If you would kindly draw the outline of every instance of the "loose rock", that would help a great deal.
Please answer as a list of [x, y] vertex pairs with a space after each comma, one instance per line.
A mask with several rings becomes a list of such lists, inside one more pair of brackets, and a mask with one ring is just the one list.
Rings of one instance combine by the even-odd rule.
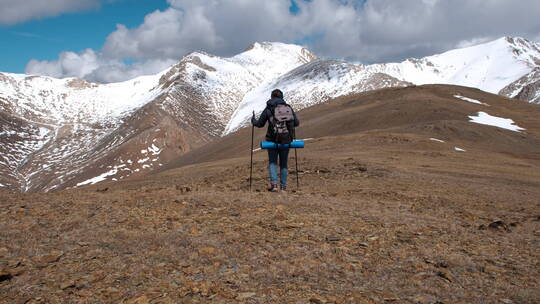
[[245, 292], [243, 293], [239, 293], [236, 298], [236, 300], [240, 300], [239, 301], [248, 299], [253, 297], [257, 294], [253, 292]]
[[327, 236], [326, 239], [327, 242], [337, 242], [341, 240], [339, 237], [331, 236]]
[[445, 269], [441, 269], [441, 270], [437, 272], [437, 276], [438, 276], [450, 282], [454, 281], [453, 280], [453, 277], [451, 273], [447, 270]]
[[35, 262], [37, 267], [41, 268], [45, 267], [49, 264], [54, 263], [60, 260], [64, 253], [60, 251], [53, 251], [49, 254], [37, 256], [31, 259]]
[[323, 299], [317, 298], [318, 297], [313, 297], [309, 299], [309, 302], [315, 304], [323, 304], [327, 302]]
[[510, 230], [507, 224], [504, 222], [500, 220], [492, 222], [488, 226], [488, 228], [498, 230], [503, 230], [508, 231]]
[[64, 282], [60, 285], [61, 290], [62, 289], [63, 290], [68, 288], [75, 287], [75, 281], [73, 280], [69, 280]]
[[0, 269], [0, 282], [11, 280], [13, 278], [12, 274], [5, 269], [1, 268]]
[[202, 255], [211, 255], [215, 254], [216, 250], [216, 248], [212, 247], [204, 247], [199, 249], [199, 253]]

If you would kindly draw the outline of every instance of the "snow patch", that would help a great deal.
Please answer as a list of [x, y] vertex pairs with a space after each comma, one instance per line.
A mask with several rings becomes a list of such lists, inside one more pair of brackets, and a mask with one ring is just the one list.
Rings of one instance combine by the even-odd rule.
[[445, 141], [438, 139], [434, 138], [430, 138], [431, 141], [442, 142], [440, 143], [445, 143]]
[[454, 150], [457, 151], [462, 152], [466, 152], [466, 150], [458, 147], [454, 147]]
[[476, 104], [484, 105], [489, 106], [488, 104], [480, 102], [480, 101], [470, 98], [458, 95], [454, 95], [454, 97], [465, 101], [468, 102]]
[[484, 112], [478, 112], [477, 116], [468, 116], [471, 122], [481, 124], [493, 126], [513, 131], [518, 132], [526, 129], [520, 127], [516, 125], [512, 119], [503, 118], [490, 115]]
[[138, 160], [138, 162], [139, 164], [147, 162], [147, 161], [151, 159], [147, 157], [147, 158], [142, 159]]
[[147, 151], [152, 152], [153, 155], [158, 155], [160, 154], [162, 150], [158, 148], [158, 147], [154, 145], [156, 144], [152, 144], [152, 146], [147, 149], [149, 150]]
[[91, 185], [104, 181], [110, 176], [114, 175], [119, 171], [115, 168], [98, 176], [83, 182], [79, 183], [76, 185], [77, 187], [90, 184]]
[[151, 145], [151, 146], [146, 149], [141, 150], [141, 154], [148, 154], [150, 153], [155, 156], [155, 155], [159, 155], [162, 151], [162, 149], [161, 149], [154, 144]]

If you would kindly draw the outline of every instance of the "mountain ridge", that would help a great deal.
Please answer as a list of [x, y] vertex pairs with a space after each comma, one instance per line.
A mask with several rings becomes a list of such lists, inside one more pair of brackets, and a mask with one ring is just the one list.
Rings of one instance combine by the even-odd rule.
[[[191, 54], [172, 67], [154, 76], [145, 76], [115, 84], [95, 84], [71, 78], [61, 80], [47, 77], [2, 74], [0, 80], [0, 110], [10, 116], [30, 117], [29, 128], [25, 133], [22, 123], [0, 133], [2, 143], [0, 165], [2, 185], [27, 191], [48, 190], [92, 183], [102, 177], [118, 180], [147, 172], [167, 161], [168, 157], [174, 157], [206, 142], [219, 135], [236, 99], [240, 98], [245, 91], [286, 69], [300, 65], [315, 58], [310, 52], [298, 46], [290, 46], [283, 44], [255, 44], [250, 50], [230, 58], [222, 58], [197, 52]], [[161, 143], [158, 154], [148, 160], [147, 153], [141, 152], [156, 147], [156, 143]], [[110, 88], [119, 90], [111, 93]]]
[[[0, 73], [0, 110], [5, 116], [1, 123], [0, 140], [3, 144], [0, 160], [0, 184], [6, 187], [28, 191], [60, 189], [95, 182], [101, 177], [110, 180], [119, 180], [147, 174], [180, 155], [222, 136], [229, 134], [245, 126], [253, 110], [260, 111], [264, 106], [270, 91], [277, 87], [285, 91], [287, 99], [298, 111], [340, 96], [389, 87], [401, 87], [420, 83], [431, 77], [449, 82], [469, 79], [465, 77], [452, 79], [452, 71], [458, 71], [455, 61], [446, 74], [437, 70], [437, 61], [471, 48], [462, 49], [416, 60], [409, 59], [401, 63], [366, 65], [323, 59], [300, 46], [277, 43], [255, 43], [243, 52], [233, 57], [225, 58], [201, 52], [193, 52], [171, 67], [155, 75], [143, 76], [120, 83], [98, 84], [74, 78], [58, 79], [46, 77]], [[505, 65], [510, 74], [505, 76], [507, 83], [498, 93], [535, 102], [540, 97], [538, 92], [540, 47], [536, 44], [523, 39], [506, 37], [483, 45], [472, 47], [469, 63], [474, 67], [486, 62], [500, 62], [497, 56], [486, 59], [480, 50], [484, 49], [491, 54], [502, 54], [503, 62], [512, 61], [517, 68], [512, 71], [512, 65]], [[473, 75], [472, 80], [494, 77], [488, 69]]]

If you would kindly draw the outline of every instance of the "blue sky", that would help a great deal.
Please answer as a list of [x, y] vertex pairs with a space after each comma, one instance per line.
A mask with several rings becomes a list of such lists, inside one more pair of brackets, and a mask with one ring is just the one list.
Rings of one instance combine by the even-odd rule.
[[[123, 24], [130, 28], [135, 27], [140, 24], [146, 15], [156, 10], [164, 10], [168, 7], [167, 0], [118, 0], [110, 3], [105, 2], [99, 7], [89, 11], [65, 14], [57, 17], [38, 19], [10, 26], [6, 25], [0, 25], [0, 40], [6, 46], [2, 48], [0, 64], [0, 71], [15, 73], [24, 73], [26, 65], [31, 59], [46, 60], [55, 60], [62, 51], [68, 50], [79, 52], [87, 48], [98, 49], [103, 45], [108, 34], [115, 30], [117, 24]], [[299, 8], [295, 1], [291, 1], [290, 12], [294, 14], [299, 13]]]
[[16, 73], [23, 73], [26, 65], [31, 59], [48, 60], [53, 60], [57, 58], [59, 53], [66, 50], [78, 52], [87, 48], [98, 49], [103, 45], [107, 36], [116, 29], [116, 24], [123, 24], [129, 27], [134, 27], [140, 24], [147, 14], [158, 9], [163, 10], [168, 7], [166, 0], [121, 0], [110, 3], [103, 3], [101, 7], [93, 9], [89, 11], [65, 14], [57, 17], [32, 20], [23, 23], [10, 26], [6, 25], [0, 25], [0, 40], [4, 46], [2, 47], [0, 63], [0, 71]]
[[410, 57], [423, 57], [455, 48], [481, 43], [507, 36], [517, 36], [540, 42], [540, 22], [537, 13], [540, 9], [540, 0], [504, 1], [462, 0], [255, 0], [69, 0], [0, 0], [0, 71], [66, 77], [78, 77], [93, 81], [104, 82], [120, 81], [141, 75], [156, 73], [173, 64], [192, 51], [204, 51], [221, 56], [229, 56], [239, 53], [254, 42], [276, 41], [303, 45], [321, 57], [367, 63], [400, 61]]

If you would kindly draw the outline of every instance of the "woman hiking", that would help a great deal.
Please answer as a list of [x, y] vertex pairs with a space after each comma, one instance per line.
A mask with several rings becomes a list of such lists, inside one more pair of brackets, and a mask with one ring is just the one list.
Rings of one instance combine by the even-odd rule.
[[[299, 121], [291, 106], [283, 100], [283, 91], [276, 89], [271, 92], [271, 99], [267, 101], [266, 107], [257, 120], [254, 112], [251, 122], [255, 127], [262, 128], [268, 120], [268, 127], [266, 135], [266, 140], [277, 144], [290, 143], [294, 138], [294, 128], [299, 126]], [[268, 149], [268, 154], [269, 160], [268, 169], [270, 184], [268, 191], [274, 192], [278, 192], [278, 177], [277, 164], [279, 158], [279, 165], [280, 169], [279, 176], [279, 188], [282, 192], [287, 190], [288, 163], [289, 148], [284, 148], [276, 145], [277, 149]]]

